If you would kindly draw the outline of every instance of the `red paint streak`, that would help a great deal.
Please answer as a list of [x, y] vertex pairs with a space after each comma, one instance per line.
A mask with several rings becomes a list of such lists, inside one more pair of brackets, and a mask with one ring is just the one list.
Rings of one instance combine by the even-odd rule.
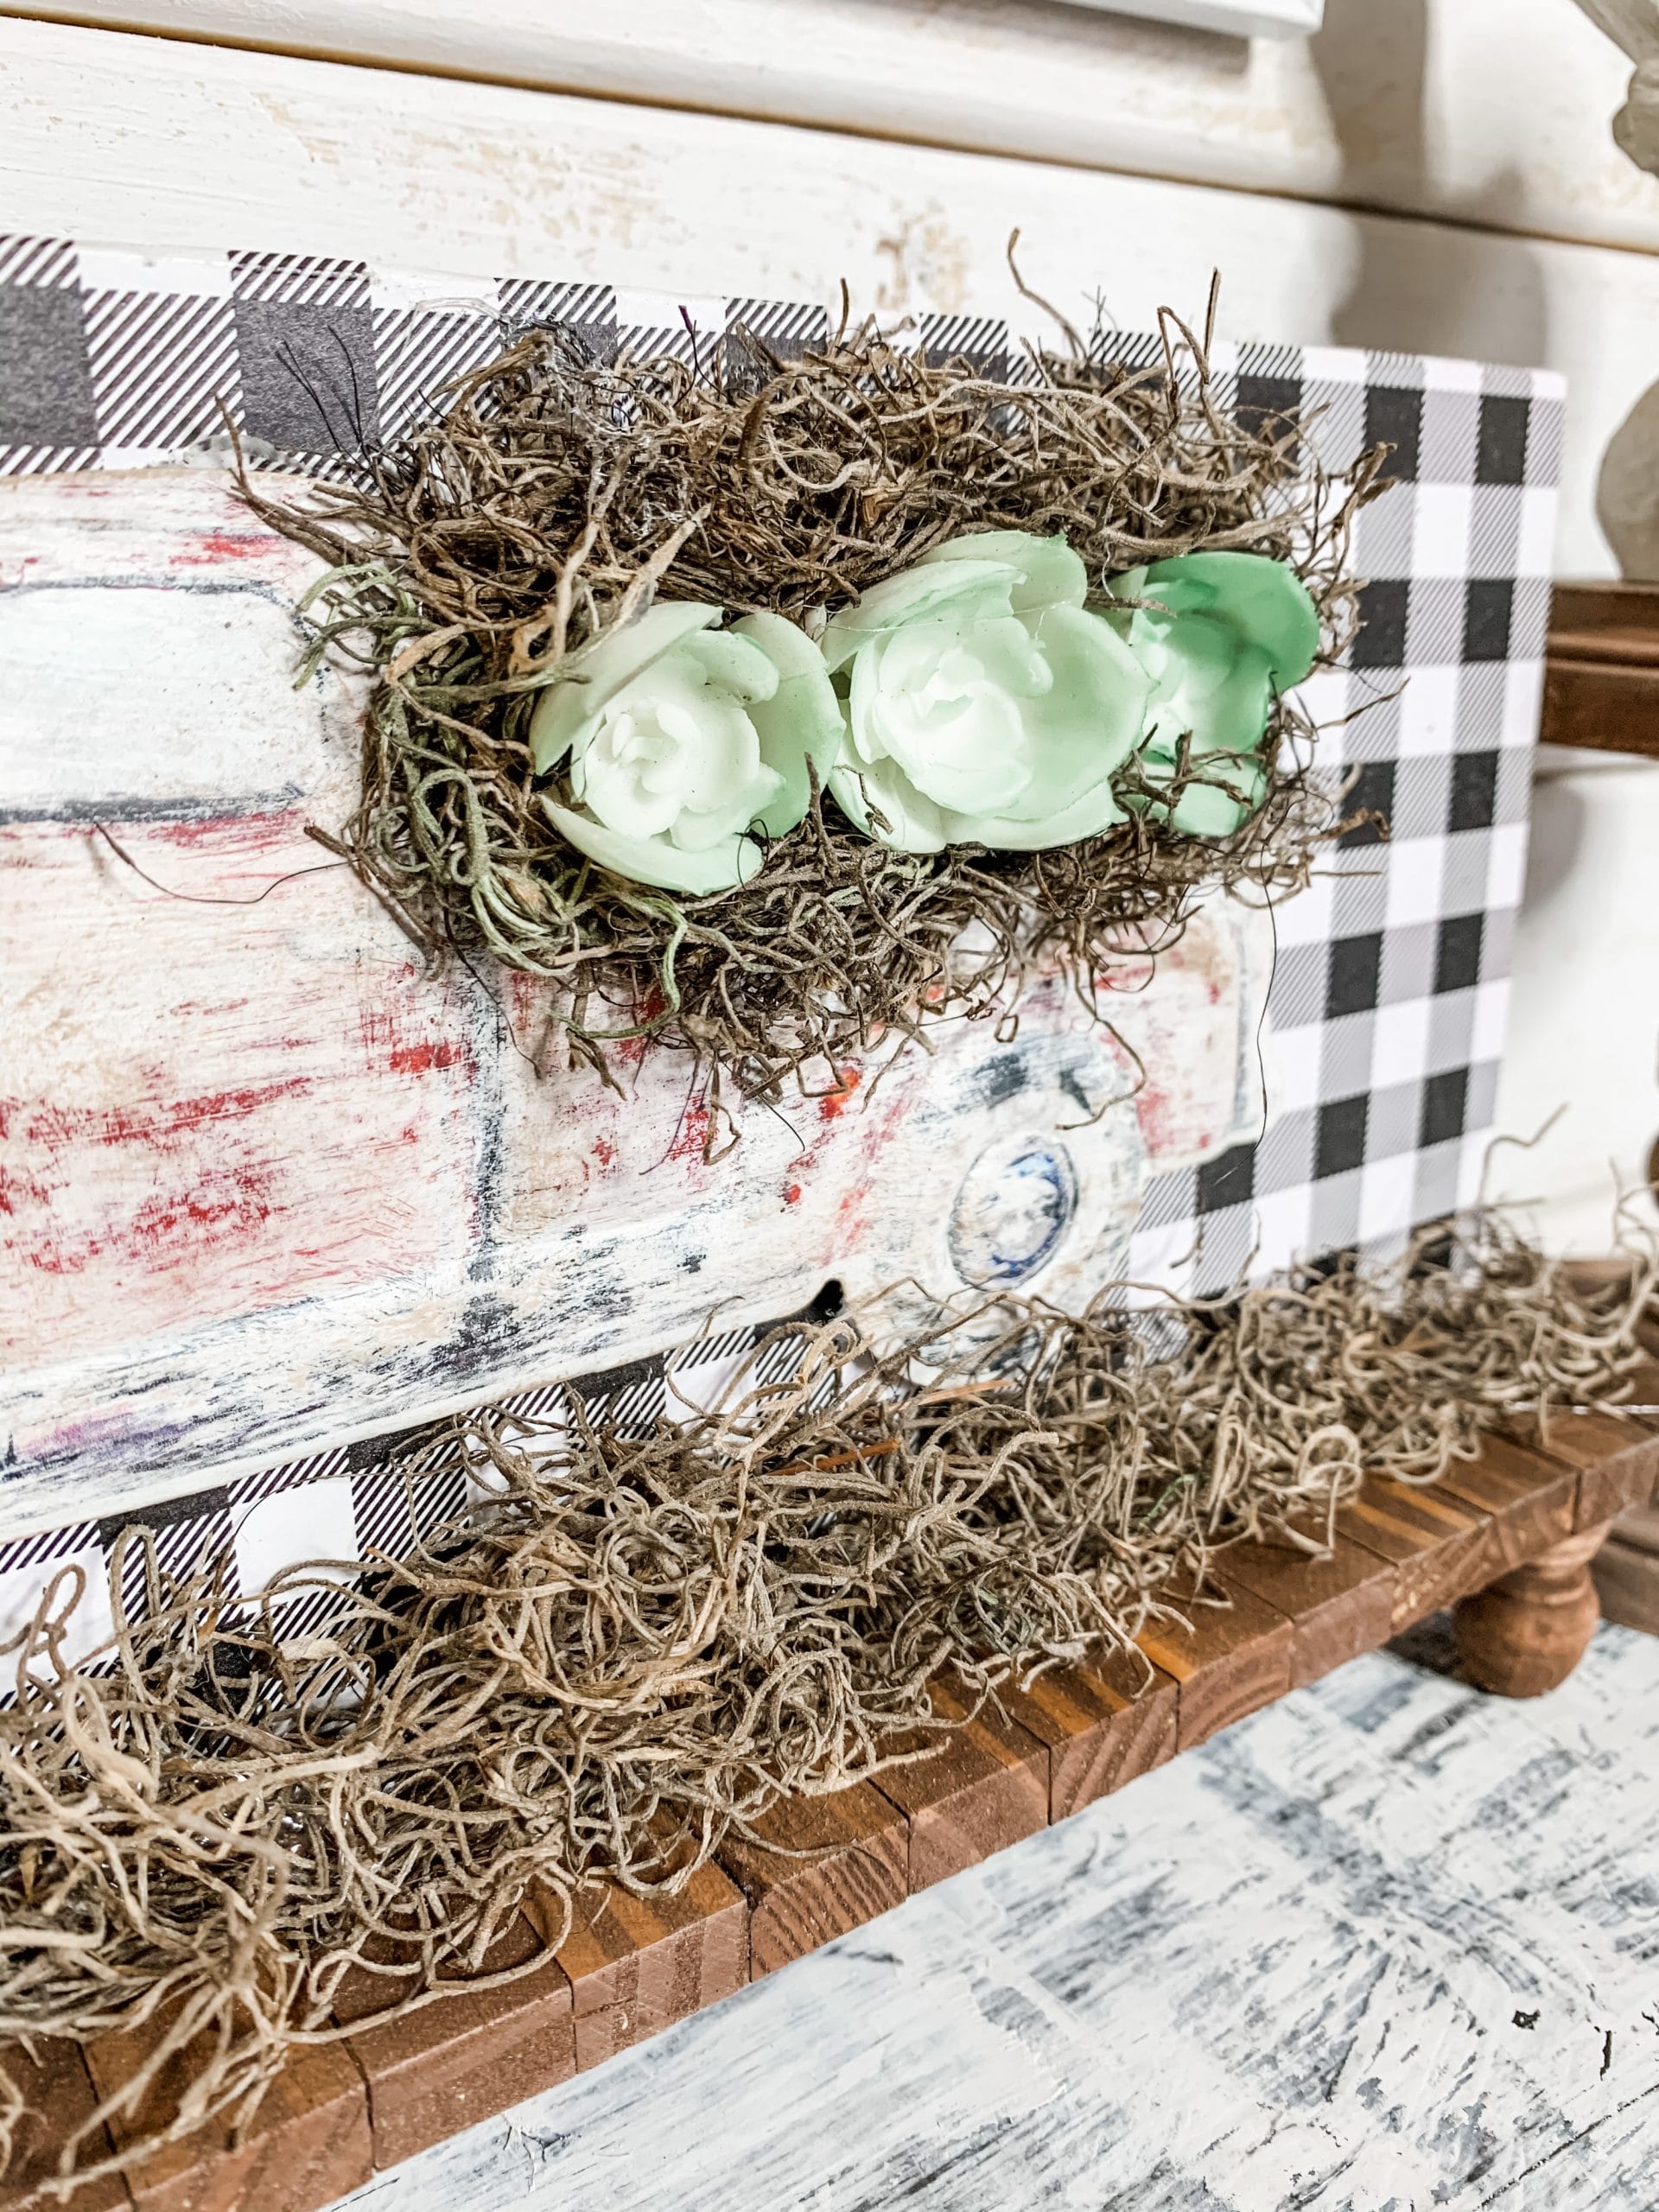
[[0, 1163], [0, 1214], [16, 1217], [19, 1203], [43, 1209], [51, 1205], [53, 1192], [45, 1184], [25, 1173], [11, 1173]]
[[821, 1096], [818, 1103], [820, 1117], [827, 1122], [837, 1119], [863, 1080], [863, 1070], [849, 1065], [840, 1070], [838, 1088]]
[[1168, 1091], [1149, 1078], [1135, 1099], [1136, 1113], [1149, 1150], [1155, 1154], [1168, 1147], [1173, 1137], [1172, 1122], [1173, 1102]]
[[416, 1077], [459, 1066], [470, 1074], [473, 1065], [466, 1041], [458, 1037], [408, 1039], [403, 1032], [395, 1006], [378, 1004], [362, 1007], [358, 1021], [359, 1038], [366, 1053], [375, 1058], [384, 1052], [385, 1067], [395, 1076]]
[[270, 533], [234, 534], [222, 530], [202, 533], [194, 539], [194, 550], [176, 552], [169, 557], [168, 565], [174, 569], [211, 565], [223, 561], [261, 559], [280, 547], [283, 542]]
[[251, 1164], [224, 1170], [186, 1190], [149, 1197], [125, 1222], [74, 1241], [42, 1241], [22, 1255], [35, 1271], [56, 1277], [80, 1273], [94, 1260], [107, 1256], [136, 1262], [148, 1273], [159, 1266], [200, 1259], [207, 1249], [247, 1237], [260, 1230], [275, 1210], [270, 1193], [272, 1170], [264, 1166]]
[[616, 1159], [616, 1147], [610, 1140], [603, 1136], [595, 1136], [591, 1148], [592, 1154], [602, 1167], [608, 1170], [614, 1166]]
[[296, 811], [283, 810], [201, 818], [181, 818], [143, 824], [141, 836], [116, 825], [121, 843], [142, 860], [142, 844], [152, 840], [184, 851], [207, 848], [214, 856], [252, 855], [272, 864], [276, 872], [317, 864], [327, 857], [302, 835], [304, 817]]
[[709, 1136], [710, 1116], [707, 1103], [697, 1099], [689, 1105], [665, 1158], [674, 1160], [704, 1160]]
[[465, 1058], [462, 1046], [454, 1039], [394, 1046], [388, 1057], [388, 1065], [394, 1073], [410, 1076], [425, 1074], [435, 1070], [444, 1070], [462, 1063]]
[[792, 1182], [786, 1185], [784, 1193], [784, 1201], [786, 1205], [794, 1205], [799, 1203], [803, 1194], [801, 1184], [796, 1182]]
[[[312, 1086], [309, 1077], [297, 1077], [265, 1084], [219, 1091], [143, 1107], [76, 1108], [45, 1105], [34, 1109], [22, 1128], [24, 1140], [55, 1152], [81, 1142], [114, 1147], [133, 1144], [165, 1151], [172, 1148], [178, 1138], [210, 1123], [242, 1120], [282, 1098], [308, 1095]], [[10, 1114], [0, 1109], [0, 1135], [6, 1134]], [[12, 1112], [22, 1109], [22, 1101], [10, 1103]]]

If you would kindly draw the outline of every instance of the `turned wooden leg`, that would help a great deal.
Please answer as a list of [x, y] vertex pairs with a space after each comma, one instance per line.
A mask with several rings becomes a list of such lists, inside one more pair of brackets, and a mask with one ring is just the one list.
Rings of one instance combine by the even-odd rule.
[[1607, 1523], [1562, 1540], [1532, 1561], [1456, 1605], [1454, 1619], [1464, 1673], [1478, 1688], [1516, 1699], [1535, 1696], [1558, 1687], [1571, 1674], [1590, 1642], [1599, 1618], [1599, 1603], [1588, 1566], [1605, 1538]]

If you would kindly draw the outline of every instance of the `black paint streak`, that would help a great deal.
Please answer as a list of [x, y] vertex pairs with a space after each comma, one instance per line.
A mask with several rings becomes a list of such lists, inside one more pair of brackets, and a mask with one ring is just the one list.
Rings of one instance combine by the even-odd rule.
[[974, 1103], [986, 1108], [992, 1107], [1016, 1096], [1030, 1086], [1031, 1072], [1024, 1055], [1017, 1052], [1006, 1052], [986, 1061], [974, 1074], [970, 1084], [964, 1085]]

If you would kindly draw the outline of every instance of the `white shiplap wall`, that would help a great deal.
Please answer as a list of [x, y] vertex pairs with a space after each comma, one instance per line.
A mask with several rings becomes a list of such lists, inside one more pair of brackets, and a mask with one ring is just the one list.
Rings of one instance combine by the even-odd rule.
[[[1099, 289], [1121, 322], [1144, 324], [1164, 302], [1195, 308], [1219, 265], [1227, 334], [1470, 354], [1564, 370], [1572, 391], [1557, 570], [1585, 576], [1612, 567], [1595, 518], [1595, 474], [1607, 439], [1659, 368], [1659, 182], [1625, 164], [1606, 136], [1629, 64], [1567, 0], [1332, 0], [1318, 41], [1241, 42], [1024, 0], [645, 0], [601, 10], [537, 0], [81, 0], [75, 26], [0, 7], [0, 202], [4, 225], [173, 247], [234, 244], [351, 253], [444, 271], [521, 270], [694, 291], [831, 298], [844, 276], [858, 306], [1022, 315], [1003, 257], [1016, 223], [1027, 272], [1048, 295], [1076, 302]], [[1613, 1160], [1628, 1181], [1659, 1128], [1659, 967], [1646, 940], [1644, 870], [1659, 830], [1659, 771], [1554, 772], [1541, 791], [1541, 874], [1523, 942], [1504, 1115], [1522, 1128], [1561, 1102], [1572, 1110], [1517, 1179], [1548, 1198], [1544, 1225], [1556, 1241], [1604, 1243]], [[87, 18], [168, 31], [167, 39], [86, 26]]]

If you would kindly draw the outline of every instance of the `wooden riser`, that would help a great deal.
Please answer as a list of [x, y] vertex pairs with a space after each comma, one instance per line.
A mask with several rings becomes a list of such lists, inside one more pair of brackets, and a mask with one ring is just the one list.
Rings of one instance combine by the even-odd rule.
[[[150, 2160], [125, 2183], [98, 2183], [69, 2200], [82, 2212], [315, 2212], [385, 2168], [607, 2058], [1114, 1789], [1442, 1606], [1492, 1587], [1526, 1592], [1541, 1561], [1630, 1507], [1648, 1505], [1659, 1482], [1659, 1427], [1586, 1414], [1557, 1419], [1546, 1450], [1490, 1438], [1478, 1457], [1427, 1491], [1376, 1478], [1341, 1515], [1332, 1555], [1312, 1560], [1287, 1542], [1233, 1547], [1203, 1597], [1181, 1592], [1192, 1625], [1162, 1619], [1142, 1635], [1141, 1655], [1047, 1672], [982, 1710], [932, 1754], [841, 1792], [780, 1805], [760, 1824], [760, 1841], [729, 1844], [677, 1897], [647, 1903], [612, 1890], [597, 1897], [540, 1972], [503, 1989], [461, 1993], [403, 2021], [296, 2054], [239, 2146], [217, 2127]], [[0, 2059], [47, 2120], [22, 2128], [0, 2212], [48, 2211], [54, 2137], [138, 2063], [144, 2043], [137, 2034], [92, 2045], [48, 2044], [35, 2065], [16, 2048]], [[528, 1957], [559, 1916], [532, 1897], [508, 1948]], [[340, 2018], [361, 2018], [382, 1999], [357, 1983], [341, 1991]], [[938, 1684], [940, 1705], [965, 1715], [959, 1684]]]

